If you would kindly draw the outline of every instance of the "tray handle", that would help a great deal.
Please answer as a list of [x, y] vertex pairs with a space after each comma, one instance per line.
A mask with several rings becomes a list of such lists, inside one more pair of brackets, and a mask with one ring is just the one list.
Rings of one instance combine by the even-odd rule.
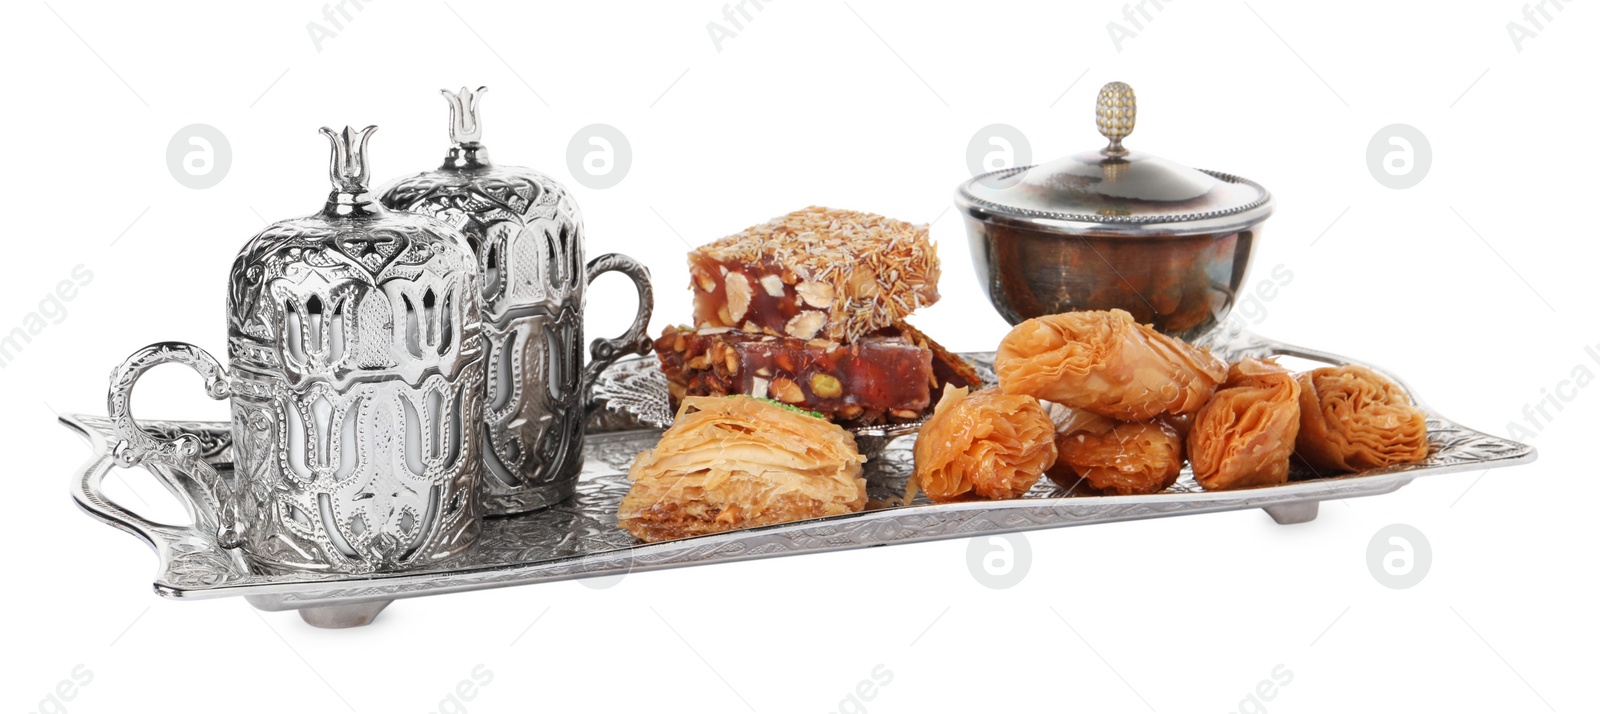
[[141, 537], [158, 549], [171, 540], [166, 535], [174, 527], [151, 521], [122, 507], [105, 496], [102, 485], [104, 479], [117, 463], [107, 448], [98, 453], [81, 471], [73, 484], [73, 497], [78, 505], [102, 521]]
[[633, 281], [638, 292], [638, 310], [631, 325], [622, 336], [615, 338], [597, 338], [590, 345], [591, 360], [585, 368], [581, 386], [582, 399], [586, 409], [592, 409], [595, 403], [593, 389], [601, 374], [613, 363], [626, 354], [644, 355], [650, 351], [652, 343], [647, 333], [648, 325], [653, 309], [653, 292], [648, 268], [626, 255], [610, 253], [598, 257], [588, 263], [586, 280], [589, 284], [606, 272], [621, 272]]
[[[112, 431], [118, 441], [109, 449], [112, 465], [124, 468], [148, 464], [168, 467], [148, 469], [176, 493], [193, 493], [176, 480], [179, 473], [196, 482], [218, 516], [217, 543], [225, 548], [237, 548], [241, 543], [237, 505], [228, 486], [214, 468], [202, 458], [199, 442], [193, 435], [183, 434], [171, 439], [159, 439], [138, 426], [131, 412], [132, 391], [139, 378], [150, 369], [161, 364], [176, 363], [190, 367], [202, 376], [207, 395], [214, 399], [227, 399], [231, 393], [229, 378], [221, 365], [206, 351], [191, 344], [179, 342], [161, 342], [144, 347], [130, 356], [112, 372], [107, 402]], [[89, 490], [92, 477], [94, 494], [98, 496], [98, 487], [105, 470], [92, 468], [85, 475], [79, 490]], [[115, 517], [121, 520], [137, 519], [141, 526], [150, 523], [100, 498], [100, 502], [115, 510]]]

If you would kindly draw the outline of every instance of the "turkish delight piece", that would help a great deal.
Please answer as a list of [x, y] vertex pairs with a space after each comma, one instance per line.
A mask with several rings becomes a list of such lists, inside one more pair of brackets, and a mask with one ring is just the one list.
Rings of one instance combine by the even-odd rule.
[[838, 421], [864, 425], [920, 419], [930, 405], [931, 390], [936, 384], [933, 367], [933, 352], [890, 330], [874, 334], [847, 345], [818, 337], [809, 340], [719, 328], [668, 327], [654, 345], [675, 403], [687, 397], [740, 394], [773, 399]]
[[939, 265], [935, 249], [928, 239], [928, 227], [861, 212], [812, 207], [782, 216], [690, 251], [689, 260], [696, 327], [738, 327], [750, 331], [805, 340], [819, 337], [849, 343], [892, 325], [918, 308], [938, 301]]

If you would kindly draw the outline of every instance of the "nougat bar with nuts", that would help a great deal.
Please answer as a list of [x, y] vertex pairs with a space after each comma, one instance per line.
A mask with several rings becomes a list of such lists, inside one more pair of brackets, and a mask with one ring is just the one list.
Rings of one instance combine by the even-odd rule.
[[918, 308], [938, 301], [939, 265], [935, 250], [928, 238], [928, 227], [864, 212], [811, 207], [776, 218], [696, 249], [688, 255], [696, 327], [737, 327], [743, 330], [804, 340], [820, 338], [849, 343], [893, 325]]
[[863, 425], [922, 418], [935, 385], [934, 352], [892, 329], [869, 335], [848, 345], [818, 337], [808, 340], [721, 328], [670, 327], [653, 343], [675, 404], [686, 397], [741, 394], [772, 399], [823, 415], [835, 421]]

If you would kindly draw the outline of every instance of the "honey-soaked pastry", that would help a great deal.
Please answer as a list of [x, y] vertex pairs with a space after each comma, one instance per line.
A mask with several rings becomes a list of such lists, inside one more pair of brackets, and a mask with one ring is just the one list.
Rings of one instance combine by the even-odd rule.
[[1055, 460], [1054, 424], [1036, 399], [1023, 395], [1008, 395], [993, 387], [969, 393], [967, 389], [947, 385], [930, 419], [920, 429], [914, 451], [916, 482], [929, 497], [938, 503], [963, 500], [1016, 498], [1024, 495]]
[[849, 343], [903, 319], [917, 309], [937, 302], [940, 264], [926, 224], [914, 224], [869, 213], [812, 206], [780, 217], [692, 250], [689, 261], [697, 327], [735, 327], [748, 331], [807, 340], [818, 337]]
[[1014, 327], [999, 344], [994, 365], [1002, 389], [1009, 394], [1024, 394], [1125, 421], [1144, 421], [1160, 416], [1190, 414], [1201, 408], [1227, 373], [1227, 366], [1204, 349], [1194, 347], [1137, 323], [1123, 310], [1066, 313], [1030, 319]]
[[862, 475], [863, 458], [850, 434], [837, 425], [807, 413], [766, 400], [739, 396], [685, 398], [673, 424], [654, 448], [641, 453], [629, 471], [632, 485], [618, 509], [619, 525], [646, 543], [862, 511], [866, 501], [866, 483]]
[[1067, 488], [1075, 488], [1081, 482], [1103, 495], [1129, 495], [1159, 493], [1176, 483], [1183, 465], [1184, 445], [1176, 430], [1164, 421], [1138, 422], [1120, 422], [1102, 417], [1080, 420], [1067, 429], [1059, 430], [1055, 438], [1058, 455], [1056, 462], [1048, 472], [1053, 481]]
[[1295, 447], [1297, 455], [1318, 471], [1356, 471], [1424, 460], [1429, 452], [1426, 418], [1400, 386], [1369, 368], [1353, 365], [1315, 369], [1297, 376], [1300, 387], [1300, 428]]
[[1272, 361], [1247, 358], [1230, 367], [1226, 381], [1194, 418], [1187, 444], [1188, 455], [1196, 481], [1207, 490], [1225, 490], [1282, 484], [1287, 481], [1289, 461], [1299, 429], [1300, 385], [1286, 370]]
[[1192, 414], [1187, 415], [1165, 416], [1160, 420], [1173, 429], [1178, 435], [1182, 443], [1187, 443], [1188, 436], [1191, 430], [1194, 418]]

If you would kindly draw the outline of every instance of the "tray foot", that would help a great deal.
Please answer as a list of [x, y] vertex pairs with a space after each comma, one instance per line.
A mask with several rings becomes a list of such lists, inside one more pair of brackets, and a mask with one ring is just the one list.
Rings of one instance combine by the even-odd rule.
[[1319, 506], [1319, 501], [1305, 501], [1293, 503], [1281, 504], [1262, 507], [1273, 519], [1278, 525], [1289, 525], [1303, 523], [1314, 520], [1318, 516]]
[[380, 612], [393, 602], [392, 599], [351, 604], [327, 605], [300, 608], [298, 612], [305, 622], [315, 627], [324, 628], [347, 628], [367, 625], [374, 621]]

